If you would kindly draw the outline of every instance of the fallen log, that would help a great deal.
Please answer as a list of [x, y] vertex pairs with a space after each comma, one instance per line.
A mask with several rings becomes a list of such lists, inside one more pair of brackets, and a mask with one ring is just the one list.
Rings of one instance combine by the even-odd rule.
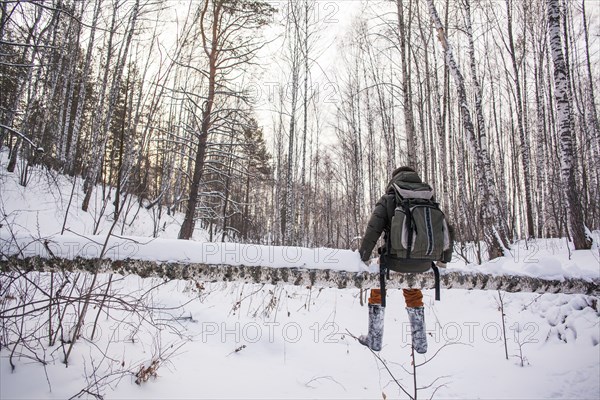
[[[303, 268], [276, 268], [261, 266], [227, 265], [221, 264], [217, 265], [197, 263], [162, 263], [131, 259], [119, 260], [75, 258], [71, 259], [29, 257], [0, 260], [0, 271], [7, 272], [16, 269], [23, 271], [56, 272], [60, 271], [73, 272], [83, 271], [91, 273], [115, 273], [123, 275], [135, 274], [143, 278], [156, 277], [171, 280], [192, 280], [208, 282], [232, 282], [278, 284], [288, 284], [297, 286], [347, 288], [365, 288], [378, 287], [380, 276], [376, 273]], [[441, 269], [441, 289], [498, 290], [513, 292], [581, 294], [599, 296], [599, 281], [569, 278], [552, 280], [518, 275], [495, 275], [451, 269]], [[386, 288], [417, 288], [430, 289], [434, 287], [434, 277], [432, 273], [410, 274], [392, 272]]]

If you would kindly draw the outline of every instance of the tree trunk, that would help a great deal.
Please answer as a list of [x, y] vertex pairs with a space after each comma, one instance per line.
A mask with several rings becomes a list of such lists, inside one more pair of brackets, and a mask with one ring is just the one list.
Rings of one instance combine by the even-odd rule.
[[582, 208], [579, 200], [580, 192], [573, 165], [574, 152], [573, 147], [573, 138], [571, 130], [573, 122], [571, 100], [569, 96], [569, 78], [567, 72], [567, 67], [563, 53], [562, 41], [560, 29], [560, 13], [558, 0], [546, 0], [548, 16], [548, 30], [551, 50], [554, 67], [554, 96], [556, 108], [558, 135], [560, 139], [561, 173], [563, 192], [565, 196], [567, 209], [567, 227], [576, 249], [587, 249], [591, 248], [591, 243], [586, 236]]
[[[98, 132], [93, 128], [92, 134], [100, 134], [93, 139], [92, 162], [88, 169], [84, 185], [84, 199], [82, 205], [82, 210], [87, 211], [92, 192], [95, 185], [98, 181], [102, 172], [101, 168], [104, 157], [104, 153], [108, 137], [108, 132], [120, 89], [123, 72], [136, 24], [140, 9], [139, 0], [136, 0], [129, 20], [127, 25], [125, 38], [121, 45], [121, 49], [114, 68], [114, 74], [109, 93], [108, 106], [103, 118], [98, 116], [95, 126]], [[113, 25], [110, 33], [109, 42], [109, 48], [112, 47], [112, 43], [117, 15], [117, 11], [115, 8], [113, 18]], [[104, 83], [108, 83], [108, 75], [109, 73], [111, 56], [109, 53], [104, 78]], [[101, 99], [101, 105], [104, 105], [104, 87]], [[102, 115], [102, 109], [105, 107], [100, 107], [98, 114]]]
[[77, 144], [79, 140], [81, 126], [87, 91], [86, 90], [86, 84], [88, 80], [88, 76], [91, 70], [91, 65], [93, 50], [95, 45], [95, 37], [98, 19], [101, 10], [102, 0], [96, 0], [93, 18], [91, 26], [90, 36], [86, 52], [83, 70], [81, 74], [81, 81], [79, 87], [79, 92], [77, 98], [77, 106], [73, 124], [72, 141], [66, 154], [67, 171], [73, 176], [75, 173], [75, 164], [76, 160]]
[[514, 80], [516, 97], [517, 125], [519, 134], [521, 155], [521, 164], [523, 172], [525, 203], [525, 214], [527, 226], [527, 236], [531, 238], [535, 237], [535, 229], [534, 229], [531, 180], [530, 164], [531, 164], [530, 148], [527, 127], [524, 123], [524, 116], [521, 85], [519, 70], [514, 42], [512, 14], [512, 0], [506, 0], [508, 28], [508, 37], [509, 53], [511, 58], [514, 76]]
[[409, 72], [410, 68], [410, 57], [407, 51], [407, 38], [406, 40], [407, 31], [411, 29], [410, 22], [407, 28], [404, 12], [403, 0], [396, 0], [399, 35], [401, 55], [402, 85], [403, 103], [403, 108], [405, 124], [405, 131], [407, 147], [407, 153], [408, 165], [414, 168], [418, 168], [417, 157], [417, 142], [414, 122], [414, 118], [412, 104], [412, 94], [411, 81]]
[[299, 22], [296, 14], [297, 12], [295, 2], [289, 1], [288, 6], [293, 19], [291, 22], [291, 40], [290, 47], [292, 60], [291, 69], [291, 81], [287, 87], [291, 90], [291, 95], [290, 116], [288, 136], [289, 137], [285, 196], [285, 201], [283, 205], [285, 208], [285, 226], [283, 227], [283, 244], [291, 245], [295, 243], [296, 197], [296, 193], [294, 189], [294, 179], [295, 157], [294, 143], [296, 134], [296, 113], [299, 88], [300, 54]]
[[[117, 273], [123, 275], [134, 274], [143, 277], [157, 277], [161, 279], [174, 279], [215, 282], [232, 282], [278, 284], [284, 284], [308, 287], [333, 287], [341, 289], [370, 288], [379, 284], [379, 273], [354, 272], [324, 269], [311, 269], [310, 265], [303, 268], [273, 268], [265, 266], [241, 266], [217, 264], [188, 263], [184, 264], [172, 263], [167, 264], [133, 259], [121, 260], [76, 259], [72, 260], [57, 258], [50, 260], [37, 257], [28, 258], [11, 258], [7, 260], [0, 260], [0, 271], [12, 271], [16, 268], [26, 271], [43, 271], [47, 272], [74, 271], [104, 273]], [[452, 270], [442, 270], [440, 280], [442, 290], [451, 289], [486, 290], [514, 292], [581, 294], [599, 296], [599, 282], [570, 278], [553, 280], [515, 275], [498, 275]], [[432, 289], [434, 285], [434, 273], [409, 274], [392, 272], [385, 286], [390, 289], [408, 288]]]
[[594, 164], [591, 169], [595, 183], [596, 200], [598, 200], [598, 196], [600, 196], [600, 124], [596, 108], [595, 92], [593, 85], [594, 80], [591, 63], [588, 27], [588, 23], [586, 19], [586, 10], [585, 6], [586, 0], [582, 0], [582, 11], [584, 34], [586, 57], [585, 64], [587, 76], [588, 102], [587, 106], [588, 110], [587, 114], [588, 120], [588, 125], [590, 130], [589, 137], [592, 143], [591, 144]]
[[[38, 51], [38, 46], [40, 38], [36, 37], [35, 33], [42, 17], [42, 10], [41, 8], [36, 11], [36, 16], [32, 26], [28, 29], [28, 33], [23, 48], [23, 52], [18, 63], [27, 66], [27, 72], [18, 74], [16, 86], [16, 92], [14, 95], [12, 104], [10, 109], [6, 111], [6, 116], [5, 120], [0, 121], [0, 124], [4, 125], [8, 128], [0, 128], [0, 149], [4, 141], [4, 137], [9, 128], [13, 128], [15, 117], [17, 116], [19, 104], [22, 98], [25, 94], [25, 89], [28, 84], [31, 85], [33, 78], [34, 64]], [[21, 140], [20, 136], [17, 143], [11, 151], [11, 159], [8, 168], [8, 172], [13, 172], [15, 167], [17, 154]], [[31, 103], [28, 101], [27, 108], [30, 109]], [[27, 123], [27, 118], [22, 119]], [[21, 132], [26, 133], [24, 128]], [[5, 18], [4, 23], [8, 22]]]
[[[204, 170], [204, 166], [206, 155], [206, 150], [209, 132], [212, 123], [211, 119], [215, 96], [218, 50], [219, 22], [222, 6], [222, 1], [217, 1], [213, 10], [210, 43], [210, 51], [208, 52], [209, 62], [208, 93], [203, 109], [201, 126], [194, 164], [194, 169], [189, 196], [186, 207], [185, 217], [179, 232], [179, 239], [189, 240], [192, 236], [195, 226], [195, 215], [199, 197], [200, 184]], [[210, 1], [206, 1], [201, 18], [202, 23]], [[203, 41], [206, 41], [206, 32], [202, 28], [201, 33], [203, 37]]]
[[302, 149], [301, 172], [300, 199], [298, 208], [300, 212], [300, 220], [298, 236], [299, 242], [304, 245], [308, 245], [308, 237], [306, 228], [307, 212], [305, 205], [307, 192], [306, 177], [307, 135], [308, 137], [308, 114], [309, 92], [308, 81], [310, 73], [309, 68], [309, 25], [308, 23], [310, 10], [308, 0], [304, 1], [304, 25], [303, 50], [302, 54], [304, 63], [304, 80], [303, 84], [304, 88], [303, 109], [303, 136]]
[[468, 105], [464, 79], [456, 61], [452, 49], [447, 40], [443, 26], [436, 9], [433, 0], [428, 0], [429, 7], [431, 16], [438, 34], [438, 38], [441, 43], [445, 53], [446, 62], [451, 73], [454, 78], [458, 93], [458, 99], [462, 120], [463, 127], [469, 139], [472, 151], [476, 160], [475, 169], [480, 197], [484, 224], [484, 231], [488, 248], [489, 257], [494, 258], [504, 255], [508, 246], [508, 235], [496, 192], [487, 145], [484, 141], [480, 143], [476, 136]]

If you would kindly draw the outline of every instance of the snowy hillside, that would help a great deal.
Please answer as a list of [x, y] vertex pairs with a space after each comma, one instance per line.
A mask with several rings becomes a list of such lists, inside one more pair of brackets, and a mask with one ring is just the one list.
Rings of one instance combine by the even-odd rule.
[[[76, 281], [90, 286], [91, 274], [7, 273], [0, 275], [1, 344], [0, 355], [0, 398], [126, 398], [407, 398], [414, 395], [415, 380], [419, 398], [537, 398], [600, 399], [600, 310], [597, 297], [580, 295], [512, 293], [485, 291], [442, 290], [442, 302], [434, 302], [432, 291], [425, 291], [429, 353], [416, 356], [416, 377], [413, 381], [409, 328], [402, 295], [398, 290], [389, 293], [383, 349], [377, 356], [351, 338], [366, 331], [367, 312], [358, 289], [327, 289], [277, 285], [175, 281], [103, 274], [94, 282], [98, 288], [66, 368], [64, 361], [81, 307], [80, 296]], [[79, 208], [81, 192], [76, 184], [64, 235], [60, 235], [73, 183], [70, 179], [34, 170], [28, 188], [18, 186], [15, 175], [0, 173], [1, 200], [0, 247], [4, 255], [53, 254], [66, 257], [97, 256], [111, 224], [110, 211], [100, 215], [101, 203], [85, 214]], [[193, 242], [175, 242], [180, 216], [157, 216], [134, 202], [125, 222], [120, 222], [106, 256], [184, 262], [188, 261], [267, 264], [273, 267], [310, 264], [314, 267], [359, 271], [358, 257], [355, 252], [330, 249], [296, 249], [207, 243], [207, 236], [198, 228]], [[456, 261], [450, 268], [557, 278], [566, 276], [597, 280], [600, 275], [597, 240], [592, 251], [570, 251], [565, 240], [540, 240], [514, 247], [512, 256], [476, 267]], [[51, 293], [59, 286], [66, 297], [61, 330], [48, 323], [47, 312], [34, 312], [47, 291]], [[26, 319], [16, 318], [25, 308], [34, 314]], [[29, 305], [16, 307], [25, 297]], [[47, 343], [53, 331], [57, 340]], [[14, 344], [16, 334], [23, 338]]]
[[[104, 206], [100, 187], [95, 190], [89, 213], [79, 209], [83, 197], [81, 180], [49, 173], [35, 168], [30, 172], [31, 182], [26, 188], [19, 185], [17, 174], [0, 173], [1, 194], [0, 199], [0, 210], [3, 215], [0, 230], [0, 251], [7, 255], [16, 254], [49, 256], [49, 250], [54, 256], [66, 258], [84, 257], [91, 258], [98, 257], [113, 221], [111, 202]], [[108, 243], [105, 256], [112, 259], [130, 258], [166, 262], [192, 262], [216, 264], [281, 267], [304, 267], [340, 270], [355, 272], [364, 269], [357, 252], [347, 250], [322, 248], [314, 249], [246, 244], [209, 242], [207, 233], [200, 226], [196, 227], [193, 241], [176, 240], [183, 216], [179, 214], [169, 215], [164, 211], [159, 214], [155, 208], [148, 210], [132, 197], [127, 209], [116, 224]], [[513, 274], [556, 279], [565, 278], [600, 279], [600, 232], [594, 232], [595, 242], [591, 251], [570, 251], [564, 238], [522, 242], [512, 248], [512, 256], [498, 259], [482, 265], [467, 264], [457, 256], [448, 268], [499, 274]], [[375, 272], [378, 267], [374, 262], [369, 269]]]

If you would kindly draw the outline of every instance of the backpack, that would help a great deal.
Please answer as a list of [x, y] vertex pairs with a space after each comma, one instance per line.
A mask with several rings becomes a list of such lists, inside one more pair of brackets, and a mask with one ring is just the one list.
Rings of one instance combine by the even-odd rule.
[[393, 186], [396, 200], [396, 208], [391, 222], [389, 250], [390, 255], [396, 258], [427, 261], [442, 261], [444, 251], [450, 249], [451, 243], [448, 225], [444, 214], [439, 207], [439, 204], [432, 200], [433, 196], [433, 190], [428, 184], [411, 185], [411, 189], [399, 187], [395, 182]]
[[[386, 253], [393, 258], [409, 262], [430, 263], [435, 277], [435, 299], [440, 301], [440, 272], [434, 261], [445, 261], [443, 257], [445, 251], [452, 248], [452, 240], [448, 224], [444, 214], [439, 208], [439, 204], [433, 201], [433, 190], [428, 184], [411, 182], [410, 184], [400, 186], [395, 183], [392, 184], [395, 196], [395, 208], [391, 223], [390, 232], [387, 240]], [[389, 280], [389, 269], [386, 254], [382, 254], [382, 260], [380, 266], [380, 287], [382, 299], [381, 303], [385, 308], [386, 302], [386, 276]]]

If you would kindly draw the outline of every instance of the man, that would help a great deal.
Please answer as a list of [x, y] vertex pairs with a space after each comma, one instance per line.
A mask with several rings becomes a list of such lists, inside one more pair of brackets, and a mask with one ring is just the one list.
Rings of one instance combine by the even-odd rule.
[[[433, 200], [433, 191], [431, 187], [423, 182], [416, 172], [411, 167], [400, 167], [395, 170], [384, 194], [377, 203], [368, 223], [359, 251], [362, 261], [367, 262], [383, 231], [386, 245], [378, 250], [381, 255], [380, 262], [384, 262], [386, 267], [397, 272], [414, 273], [420, 273], [428, 271], [431, 267], [432, 260], [406, 257], [398, 257], [393, 255], [386, 246], [390, 243], [389, 239], [392, 222], [399, 201], [403, 199], [402, 193], [406, 196], [416, 193], [415, 198], [429, 200]], [[425, 353], [427, 349], [424, 315], [423, 295], [420, 289], [404, 289], [403, 292], [411, 325], [412, 340], [413, 348], [419, 353]], [[382, 304], [381, 293], [380, 289], [371, 289], [369, 303], [369, 328], [368, 335], [362, 335], [359, 339], [360, 343], [376, 351], [381, 350], [385, 307]], [[440, 255], [438, 266], [444, 267], [446, 262], [451, 261], [453, 229], [443, 221], [446, 232], [446, 239]]]

